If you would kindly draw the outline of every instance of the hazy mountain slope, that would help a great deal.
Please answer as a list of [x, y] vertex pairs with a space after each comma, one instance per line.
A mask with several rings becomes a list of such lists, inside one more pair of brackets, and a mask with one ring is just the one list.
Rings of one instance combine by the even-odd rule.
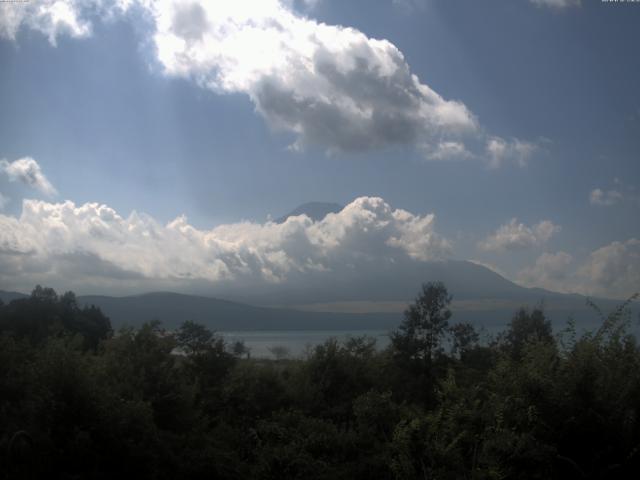
[[[139, 325], [146, 321], [158, 319], [168, 328], [174, 328], [188, 319], [207, 325], [211, 329], [223, 331], [244, 330], [361, 330], [392, 329], [398, 326], [403, 317], [401, 309], [396, 312], [362, 313], [311, 312], [292, 309], [260, 307], [206, 297], [169, 293], [152, 293], [143, 295], [124, 297], [86, 296], [78, 297], [81, 304], [93, 304], [101, 308], [116, 328], [123, 325]], [[533, 297], [529, 300], [507, 299], [488, 299], [454, 302], [452, 322], [468, 322], [489, 328], [506, 325], [516, 309], [522, 306], [533, 306], [543, 303], [547, 315], [558, 328], [564, 326], [569, 317], [576, 319], [578, 328], [595, 328], [600, 322], [595, 312], [585, 304], [585, 297], [553, 294], [548, 297]], [[619, 302], [599, 299], [598, 303], [605, 313], [612, 310]]]
[[283, 309], [270, 309], [205, 297], [170, 293], [152, 293], [143, 295], [123, 297], [93, 296], [79, 296], [80, 303], [87, 305], [92, 304], [100, 307], [116, 327], [123, 325], [138, 325], [146, 321], [158, 319], [168, 328], [172, 328], [188, 320], [196, 321], [216, 330], [266, 330], [325, 329], [332, 330], [383, 329], [392, 327], [399, 322], [397, 314], [356, 314], [305, 312]]
[[8, 303], [13, 300], [27, 297], [28, 295], [19, 292], [5, 291], [0, 290], [0, 300], [5, 303]]
[[[364, 264], [355, 269], [344, 268], [339, 272], [300, 273], [290, 272], [291, 279], [285, 284], [262, 284], [240, 289], [233, 287], [212, 287], [212, 295], [245, 303], [263, 305], [291, 305], [324, 302], [360, 301], [408, 301], [414, 298], [423, 282], [434, 281], [443, 281], [456, 300], [481, 299], [489, 298], [534, 301], [540, 300], [542, 296], [550, 296], [563, 295], [538, 289], [528, 289], [517, 285], [485, 267], [466, 261], [450, 261], [437, 262], [420, 262], [410, 261], [371, 265]], [[294, 280], [297, 274], [301, 276], [300, 282]]]
[[[225, 290], [212, 286], [208, 297], [171, 293], [158, 293], [121, 297], [95, 296], [79, 296], [81, 304], [93, 304], [101, 308], [116, 327], [124, 324], [137, 325], [153, 319], [160, 319], [169, 329], [186, 320], [198, 321], [216, 330], [248, 330], [293, 329], [334, 330], [386, 329], [396, 327], [401, 320], [404, 307], [415, 298], [422, 282], [442, 280], [454, 298], [454, 321], [467, 321], [487, 326], [505, 325], [519, 306], [532, 306], [543, 304], [548, 315], [556, 325], [563, 325], [569, 317], [574, 317], [580, 327], [593, 327], [599, 323], [598, 316], [581, 295], [556, 293], [537, 288], [530, 289], [519, 286], [483, 266], [466, 261], [446, 261], [442, 262], [408, 262], [401, 265], [390, 263], [381, 277], [362, 269], [328, 277], [320, 277], [302, 282], [288, 282], [286, 287], [276, 284], [262, 284], [251, 287]], [[397, 306], [397, 310], [369, 308], [346, 310], [335, 307], [342, 302], [358, 302], [375, 306], [375, 302], [390, 302]], [[599, 299], [595, 301], [605, 313], [619, 305], [619, 301]], [[13, 292], [0, 292], [0, 299], [6, 302], [25, 295]], [[278, 308], [259, 307], [254, 305], [278, 306]], [[636, 317], [638, 309], [637, 303], [634, 307]], [[234, 301], [221, 300], [217, 298], [226, 298]]]
[[[586, 304], [586, 297], [581, 295], [557, 293], [538, 288], [524, 288], [506, 279], [488, 268], [471, 262], [450, 260], [441, 262], [407, 262], [401, 265], [391, 263], [386, 266], [387, 271], [380, 275], [380, 265], [370, 271], [364, 268], [331, 276], [330, 281], [325, 277], [297, 282], [288, 282], [286, 288], [282, 285], [263, 285], [242, 290], [215, 291], [213, 295], [255, 305], [275, 305], [282, 307], [307, 309], [305, 306], [322, 304], [322, 311], [344, 311], [332, 306], [345, 302], [394, 302], [398, 304], [397, 316], [401, 317], [402, 307], [414, 299], [424, 281], [443, 281], [454, 298], [454, 321], [468, 321], [485, 325], [505, 325], [518, 307], [543, 305], [549, 317], [558, 325], [564, 325], [569, 317], [575, 318], [580, 326], [596, 326], [600, 321], [595, 311]], [[621, 302], [617, 300], [595, 299], [604, 313], [612, 310]], [[637, 302], [633, 307], [636, 317], [638, 309]], [[361, 311], [379, 311], [373, 309]]]

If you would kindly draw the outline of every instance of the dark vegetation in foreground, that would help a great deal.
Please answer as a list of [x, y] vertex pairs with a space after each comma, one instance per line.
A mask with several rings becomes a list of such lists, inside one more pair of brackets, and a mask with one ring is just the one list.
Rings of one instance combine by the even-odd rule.
[[640, 468], [640, 350], [634, 336], [625, 334], [626, 303], [605, 318], [599, 330], [578, 336], [572, 323], [557, 337], [541, 309], [518, 310], [506, 330], [488, 344], [480, 344], [472, 325], [453, 323], [449, 309], [450, 297], [442, 283], [425, 284], [385, 351], [376, 351], [373, 339], [330, 340], [312, 350], [305, 359], [249, 360], [242, 344], [229, 345], [201, 325], [186, 321], [176, 332], [165, 331], [157, 322], [113, 333], [108, 319], [97, 308], [80, 308], [71, 292], [58, 297], [53, 290], [37, 287], [30, 297], [0, 306], [0, 478], [102, 478], [313, 479], [373, 479], [634, 478]]

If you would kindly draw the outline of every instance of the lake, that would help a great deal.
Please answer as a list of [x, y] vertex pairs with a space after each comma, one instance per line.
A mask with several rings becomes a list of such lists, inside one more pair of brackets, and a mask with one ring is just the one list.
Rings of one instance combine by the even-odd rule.
[[[288, 330], [258, 330], [254, 331], [222, 331], [216, 332], [223, 336], [227, 343], [232, 343], [236, 341], [243, 341], [246, 347], [250, 349], [251, 358], [275, 358], [273, 348], [278, 348], [287, 353], [287, 358], [298, 358], [304, 356], [307, 351], [331, 338], [337, 338], [340, 342], [352, 337], [368, 336], [376, 339], [376, 347], [381, 350], [390, 344], [389, 330]], [[488, 344], [495, 336], [507, 327], [504, 323], [492, 325], [475, 325], [482, 344]], [[594, 331], [601, 325], [595, 321], [577, 326], [577, 332]], [[640, 329], [636, 320], [629, 325], [629, 332], [640, 338]], [[554, 331], [557, 335], [566, 327], [566, 323], [554, 324]]]
[[274, 347], [283, 347], [291, 358], [302, 357], [308, 350], [324, 342], [330, 338], [336, 338], [341, 341], [354, 337], [368, 336], [376, 339], [376, 346], [381, 349], [386, 347], [389, 343], [389, 330], [361, 330], [355, 331], [333, 330], [306, 331], [302, 330], [285, 330], [281, 331], [240, 331], [218, 332], [229, 344], [238, 341], [243, 341], [246, 347], [250, 349], [251, 358], [275, 358], [273, 351]]

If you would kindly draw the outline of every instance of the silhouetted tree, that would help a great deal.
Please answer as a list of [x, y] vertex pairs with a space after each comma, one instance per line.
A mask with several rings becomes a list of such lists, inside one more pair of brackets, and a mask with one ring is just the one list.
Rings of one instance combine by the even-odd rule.
[[[424, 284], [421, 294], [409, 309], [389, 348], [378, 351], [372, 338], [331, 339], [315, 347], [305, 359], [241, 359], [240, 351], [203, 326], [189, 321], [173, 333], [162, 328], [158, 321], [123, 329], [112, 336], [97, 335], [99, 348], [87, 348], [86, 341], [101, 312], [81, 307], [72, 292], [58, 297], [54, 290], [38, 287], [31, 297], [0, 306], [0, 479], [43, 478], [230, 479], [423, 479], [563, 479], [567, 478], [618, 479], [636, 478], [640, 465], [640, 347], [635, 337], [627, 332], [627, 301], [609, 315], [602, 314], [603, 326], [584, 335], [569, 327], [570, 340], [560, 349], [542, 309], [516, 311], [506, 331], [492, 344], [483, 346], [471, 324], [448, 325], [450, 297], [442, 284]], [[450, 335], [451, 349], [444, 350], [445, 336]]]
[[178, 329], [175, 334], [175, 338], [177, 342], [178, 347], [188, 356], [200, 355], [206, 353], [211, 347], [215, 339], [213, 333], [203, 325], [197, 323], [192, 321], [185, 321]]
[[525, 308], [519, 308], [509, 323], [507, 331], [499, 336], [498, 342], [508, 353], [517, 358], [521, 357], [525, 344], [538, 342], [549, 343], [553, 341], [552, 327], [550, 322], [546, 317], [541, 307], [537, 307], [530, 311]]
[[450, 331], [452, 338], [452, 354], [462, 356], [471, 349], [477, 346], [479, 338], [478, 334], [470, 323], [458, 323], [450, 327]]
[[33, 343], [40, 343], [53, 335], [78, 334], [83, 337], [84, 348], [95, 349], [99, 343], [112, 335], [112, 328], [109, 320], [98, 307], [92, 306], [80, 307], [74, 292], [67, 292], [59, 297], [52, 288], [44, 288], [38, 285], [34, 289], [30, 297], [14, 300], [0, 309], [0, 332], [6, 332], [21, 338], [27, 339]]
[[398, 330], [392, 333], [391, 338], [392, 344], [395, 350], [400, 356], [413, 360], [420, 360], [429, 365], [436, 355], [441, 352], [441, 342], [447, 331], [448, 321], [452, 315], [449, 308], [452, 298], [442, 282], [430, 282], [422, 285], [422, 291], [413, 303], [404, 313], [405, 318]]

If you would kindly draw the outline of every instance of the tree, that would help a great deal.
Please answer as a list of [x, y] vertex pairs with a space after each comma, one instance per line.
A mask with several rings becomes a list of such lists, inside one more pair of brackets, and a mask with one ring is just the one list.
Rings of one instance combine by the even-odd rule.
[[215, 338], [213, 333], [203, 325], [197, 323], [192, 321], [185, 321], [178, 329], [175, 336], [179, 348], [188, 356], [204, 354], [206, 352], [210, 349]]
[[522, 354], [525, 345], [538, 342], [546, 343], [550, 343], [554, 341], [553, 336], [551, 322], [547, 320], [543, 310], [540, 306], [530, 311], [525, 308], [520, 308], [515, 314], [509, 324], [508, 330], [499, 337], [498, 341], [503, 347], [507, 351], [515, 358], [519, 358]]
[[457, 323], [450, 328], [450, 332], [452, 336], [452, 351], [453, 355], [458, 355], [461, 357], [468, 351], [477, 345], [479, 337], [472, 324], [468, 323]]
[[232, 352], [235, 357], [240, 358], [246, 356], [247, 359], [250, 358], [250, 348], [246, 346], [243, 340], [237, 340], [232, 344], [231, 349]]
[[268, 350], [276, 360], [283, 360], [288, 358], [291, 356], [291, 352], [289, 348], [285, 346], [279, 345], [275, 345], [268, 348]]
[[422, 291], [411, 306], [404, 312], [405, 318], [398, 330], [392, 333], [391, 338], [393, 349], [402, 357], [412, 360], [419, 360], [429, 364], [441, 350], [441, 342], [448, 329], [448, 321], [452, 315], [449, 308], [452, 298], [442, 282], [430, 282], [422, 285]]
[[67, 292], [59, 297], [52, 288], [44, 288], [38, 285], [33, 291], [30, 297], [13, 300], [0, 310], [0, 331], [6, 331], [17, 337], [29, 339], [32, 343], [41, 343], [51, 336], [67, 334], [82, 334], [84, 348], [95, 350], [99, 343], [113, 335], [109, 318], [104, 315], [100, 309], [92, 305], [80, 308], [74, 292]]
[[54, 303], [58, 301], [58, 297], [54, 289], [47, 287], [42, 287], [41, 285], [37, 285], [32, 292], [30, 298], [35, 301], [38, 301], [48, 303]]
[[192, 321], [186, 321], [179, 328], [173, 337], [176, 341], [176, 345], [185, 355], [182, 364], [188, 378], [197, 385], [197, 397], [199, 402], [206, 405], [205, 409], [209, 411], [215, 410], [218, 406], [220, 394], [220, 390], [225, 378], [234, 366], [237, 360], [233, 353], [228, 352], [226, 343], [222, 337], [213, 333], [205, 326]]

